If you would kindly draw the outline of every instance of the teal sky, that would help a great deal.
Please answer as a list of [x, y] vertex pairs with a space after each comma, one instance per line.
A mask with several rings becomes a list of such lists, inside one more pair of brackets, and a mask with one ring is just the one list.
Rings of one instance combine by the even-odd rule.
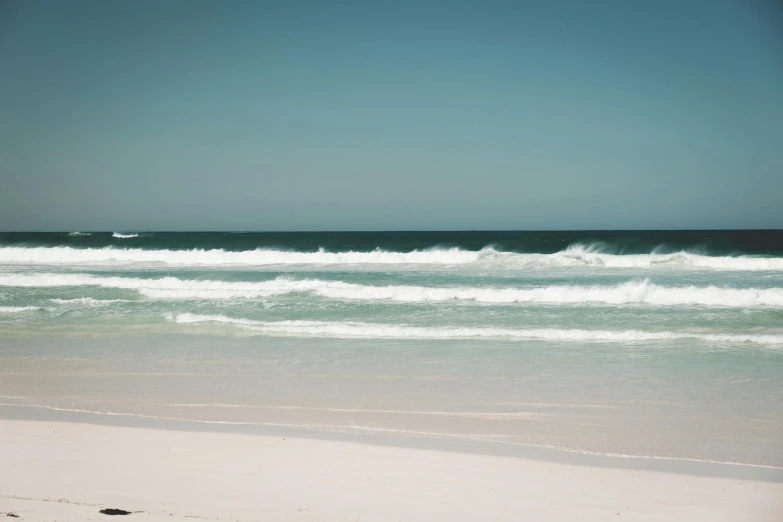
[[771, 1], [712, 0], [483, 2], [289, 1], [18, 1], [0, 0], [0, 230], [257, 230], [757, 228], [783, 228], [783, 8]]

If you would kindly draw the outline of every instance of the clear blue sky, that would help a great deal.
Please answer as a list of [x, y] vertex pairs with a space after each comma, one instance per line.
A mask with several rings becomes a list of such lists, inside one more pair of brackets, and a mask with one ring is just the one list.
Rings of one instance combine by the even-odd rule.
[[0, 1], [0, 230], [181, 230], [763, 228], [783, 228], [783, 9], [773, 1], [713, 0], [483, 2], [297, 1], [100, 0]]

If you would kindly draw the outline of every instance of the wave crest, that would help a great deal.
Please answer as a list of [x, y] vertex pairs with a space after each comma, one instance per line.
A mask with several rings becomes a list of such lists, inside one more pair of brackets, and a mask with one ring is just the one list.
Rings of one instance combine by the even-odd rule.
[[451, 265], [475, 262], [491, 249], [473, 252], [456, 249], [414, 251], [406, 253], [377, 250], [370, 252], [327, 252], [322, 249], [316, 252], [298, 252], [262, 249], [235, 252], [220, 249], [166, 250], [122, 249], [108, 247], [97, 249], [90, 248], [82, 249], [67, 247], [0, 247], [0, 263], [33, 264], [132, 264], [154, 263], [185, 266], [243, 266], [302, 264], [326, 265], [343, 264], [434, 264]]
[[[484, 268], [523, 269], [527, 268], [572, 267], [644, 268], [663, 267], [748, 271], [761, 270], [783, 270], [783, 257], [709, 256], [689, 252], [637, 254], [613, 254], [601, 252], [592, 248], [579, 245], [551, 254], [501, 252], [489, 247], [476, 251], [463, 250], [458, 248], [419, 250], [408, 252], [395, 252], [380, 250], [365, 252], [328, 252], [322, 249], [315, 252], [301, 252], [266, 249], [239, 251], [228, 251], [220, 249], [166, 250], [152, 250], [133, 248], [16, 247], [12, 246], [0, 247], [0, 263], [9, 264], [90, 265], [111, 265], [156, 264], [182, 266], [344, 265], [414, 265], [473, 266]], [[118, 235], [114, 232], [114, 237], [137, 237], [137, 235]]]
[[113, 232], [112, 237], [115, 238], [123, 239], [128, 238], [134, 238], [138, 237], [138, 234], [130, 233], [132, 234], [124, 234], [117, 232]]
[[540, 340], [598, 342], [638, 342], [664, 340], [691, 339], [709, 342], [771, 344], [783, 344], [783, 335], [727, 334], [709, 334], [674, 332], [650, 332], [634, 330], [619, 331], [545, 328], [541, 329], [525, 329], [446, 327], [430, 327], [354, 322], [301, 321], [283, 321], [269, 322], [215, 315], [184, 314], [166, 315], [167, 319], [180, 324], [211, 323], [230, 325], [263, 335], [278, 336], [392, 339], [487, 339], [510, 340]]
[[114, 277], [101, 277], [88, 274], [51, 274], [12, 274], [0, 275], [0, 286], [17, 287], [52, 287], [89, 286], [133, 290], [144, 296], [155, 299], [250, 299], [296, 293], [309, 293], [331, 299], [356, 300], [384, 300], [402, 302], [470, 301], [493, 304], [533, 303], [560, 305], [587, 304], [593, 303], [614, 305], [629, 304], [643, 304], [663, 306], [764, 307], [783, 307], [783, 288], [731, 288], [710, 286], [702, 287], [691, 286], [671, 287], [659, 285], [646, 280], [625, 282], [621, 284], [588, 286], [558, 285], [528, 288], [464, 287], [430, 287], [403, 285], [376, 286], [316, 279], [294, 279], [282, 277], [260, 282], [236, 282], [209, 280], [191, 280], [168, 277], [153, 279]]
[[75, 305], [100, 306], [122, 302], [132, 302], [131, 300], [121, 299], [97, 299], [90, 297], [83, 297], [79, 298], [65, 299], [53, 298], [48, 300], [51, 302], [63, 305]]
[[31, 306], [25, 306], [21, 307], [13, 306], [0, 306], [0, 313], [21, 313], [30, 311], [34, 311], [43, 310], [43, 307]]

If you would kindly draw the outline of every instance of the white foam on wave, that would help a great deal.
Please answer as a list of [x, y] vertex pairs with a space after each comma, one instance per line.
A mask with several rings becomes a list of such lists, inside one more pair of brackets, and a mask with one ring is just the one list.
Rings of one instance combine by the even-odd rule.
[[138, 234], [130, 233], [132, 234], [125, 234], [117, 232], [113, 232], [112, 237], [115, 238], [123, 239], [128, 238], [134, 238], [138, 237]]
[[132, 302], [131, 300], [123, 299], [97, 299], [90, 297], [80, 297], [82, 298], [64, 299], [53, 298], [48, 300], [51, 302], [63, 305], [76, 305], [101, 306], [121, 302]]
[[32, 311], [43, 310], [43, 308], [35, 306], [25, 306], [21, 307], [13, 306], [0, 306], [0, 313], [7, 313], [11, 314], [16, 313], [20, 313]]
[[89, 274], [71, 274], [43, 273], [41, 274], [0, 274], [0, 286], [13, 287], [55, 287], [96, 286], [106, 288], [134, 290], [149, 297], [158, 298], [199, 298], [210, 299], [272, 296], [299, 290], [305, 291], [313, 289], [313, 281], [296, 281], [284, 278], [258, 283], [231, 282], [204, 280], [186, 280], [170, 277], [152, 279], [117, 277], [102, 277]]
[[731, 256], [711, 256], [683, 251], [671, 253], [627, 254], [616, 254], [606, 253], [588, 245], [574, 245], [562, 251], [552, 254], [529, 254], [535, 256], [545, 256], [546, 262], [564, 266], [602, 266], [614, 268], [648, 268], [667, 265], [727, 270], [783, 270], [783, 258], [777, 257]]
[[177, 324], [214, 323], [230, 325], [261, 334], [276, 336], [390, 339], [483, 339], [624, 342], [635, 342], [682, 339], [691, 339], [712, 342], [770, 344], [783, 344], [783, 335], [735, 334], [709, 334], [678, 332], [652, 332], [633, 330], [620, 331], [548, 328], [532, 329], [514, 329], [487, 327], [431, 327], [355, 322], [302, 321], [277, 321], [271, 322], [229, 317], [221, 315], [205, 315], [183, 313], [165, 316]]
[[[270, 249], [260, 249], [234, 252], [220, 249], [166, 250], [150, 250], [129, 248], [15, 247], [0, 247], [0, 263], [11, 264], [96, 265], [115, 264], [158, 264], [182, 266], [234, 266], [297, 265], [472, 265], [488, 268], [516, 269], [556, 267], [577, 267], [642, 268], [669, 267], [744, 271], [769, 270], [783, 270], [783, 257], [726, 256], [709, 256], [687, 252], [619, 255], [601, 252], [586, 246], [576, 245], [554, 254], [533, 254], [501, 252], [489, 247], [476, 251], [463, 250], [458, 248], [418, 250], [410, 252], [395, 252], [379, 250], [368, 252], [328, 252], [322, 249], [315, 252], [299, 252]], [[137, 237], [136, 234], [125, 235], [114, 233], [114, 237]]]
[[485, 254], [484, 250], [475, 252], [456, 249], [440, 249], [416, 251], [405, 253], [376, 250], [371, 252], [327, 252], [322, 249], [316, 252], [298, 252], [264, 249], [234, 252], [220, 249], [166, 250], [122, 249], [108, 247], [97, 249], [80, 249], [69, 247], [0, 247], [0, 263], [33, 264], [116, 264], [155, 263], [185, 266], [218, 266], [222, 265], [237, 266], [254, 266], [284, 264], [311, 264], [322, 265], [345, 264], [434, 264], [450, 265], [474, 262]]
[[682, 287], [666, 287], [643, 280], [614, 285], [590, 286], [559, 285], [531, 288], [489, 288], [475, 287], [439, 288], [401, 285], [378, 287], [342, 283], [338, 285], [327, 282], [314, 293], [331, 298], [399, 301], [404, 302], [434, 302], [456, 300], [467, 300], [486, 303], [529, 303], [562, 304], [598, 303], [607, 304], [626, 304], [641, 303], [661, 306], [698, 305], [725, 307], [783, 306], [783, 288], [747, 289], [690, 286]]
[[295, 293], [309, 293], [332, 299], [355, 300], [386, 300], [400, 302], [437, 302], [461, 300], [493, 304], [534, 303], [560, 305], [590, 303], [615, 305], [628, 304], [646, 304], [656, 306], [783, 307], [783, 288], [731, 288], [710, 286], [704, 287], [691, 286], [669, 287], [652, 283], [648, 280], [632, 281], [616, 285], [579, 286], [573, 285], [557, 285], [527, 288], [461, 287], [429, 287], [404, 285], [376, 286], [315, 279], [299, 280], [283, 277], [261, 282], [233, 282], [209, 280], [189, 280], [172, 277], [153, 279], [114, 277], [101, 277], [88, 274], [6, 274], [0, 275], [0, 286], [17, 287], [47, 287], [90, 286], [134, 290], [147, 297], [155, 299], [253, 299]]
[[75, 231], [69, 233], [68, 236], [74, 237], [85, 236], [89, 236], [92, 234], [81, 232]]

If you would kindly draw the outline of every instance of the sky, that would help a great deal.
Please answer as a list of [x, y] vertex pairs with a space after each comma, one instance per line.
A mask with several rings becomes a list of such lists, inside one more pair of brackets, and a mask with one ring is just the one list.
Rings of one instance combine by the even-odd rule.
[[655, 0], [499, 2], [355, 1], [48, 0], [0, 0], [0, 230], [334, 230], [783, 228], [783, 6], [771, 0]]

